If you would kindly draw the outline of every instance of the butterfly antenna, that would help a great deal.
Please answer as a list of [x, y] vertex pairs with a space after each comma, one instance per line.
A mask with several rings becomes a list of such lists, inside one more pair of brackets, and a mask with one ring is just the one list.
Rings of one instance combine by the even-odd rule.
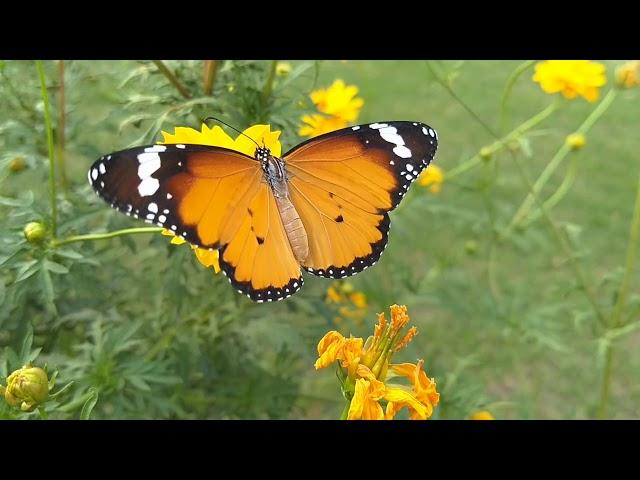
[[[214, 120], [234, 130], [240, 134], [243, 135], [248, 138], [254, 143], [255, 143], [258, 148], [260, 148], [260, 146], [255, 140], [236, 128], [221, 120], [215, 117], [211, 116], [208, 117], [203, 120], [204, 124], [205, 123], [209, 120]], [[263, 140], [263, 145], [264, 143], [264, 138]]]

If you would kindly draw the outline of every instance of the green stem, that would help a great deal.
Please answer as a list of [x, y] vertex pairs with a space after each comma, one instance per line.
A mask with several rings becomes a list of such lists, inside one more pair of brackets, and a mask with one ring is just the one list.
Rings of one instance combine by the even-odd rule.
[[215, 60], [206, 60], [204, 64], [204, 70], [203, 89], [204, 95], [209, 96], [212, 94], [217, 74], [218, 62]]
[[154, 64], [158, 69], [170, 82], [179, 92], [185, 99], [190, 99], [191, 97], [186, 88], [182, 84], [172, 71], [165, 65], [163, 61], [159, 60], [152, 60]]
[[66, 244], [77, 242], [100, 240], [114, 238], [120, 236], [135, 234], [157, 233], [163, 230], [161, 227], [141, 227], [137, 228], [130, 228], [111, 232], [96, 234], [89, 234], [72, 236], [62, 240], [56, 240], [52, 242], [52, 246], [56, 248]]
[[630, 229], [625, 266], [625, 270], [623, 278], [611, 318], [611, 324], [614, 329], [622, 325], [622, 314], [627, 301], [632, 279], [640, 234], [640, 177], [639, 177], [634, 209]]
[[58, 166], [61, 184], [63, 190], [66, 190], [67, 186], [67, 182], [64, 151], [65, 147], [65, 126], [66, 122], [65, 103], [65, 65], [64, 60], [58, 60], [58, 83], [59, 87], [58, 94], [58, 113], [57, 136], [57, 152]]
[[[264, 113], [268, 101], [272, 93], [273, 89], [273, 84], [276, 74], [277, 60], [272, 60], [269, 71], [268, 76], [265, 82], [262, 93], [262, 107]], [[265, 119], [261, 119], [264, 121]]]
[[522, 73], [523, 73], [533, 65], [536, 62], [531, 60], [530, 61], [526, 61], [519, 65], [511, 74], [507, 80], [501, 101], [500, 118], [500, 130], [501, 134], [505, 130], [507, 121], [507, 103], [511, 93], [513, 86]]
[[57, 211], [56, 188], [54, 146], [48, 95], [42, 60], [36, 60], [36, 67], [41, 87], [41, 91], [44, 107], [45, 126], [47, 135], [49, 166], [50, 207], [51, 209], [51, 230], [53, 238], [56, 239], [57, 227]]
[[[509, 231], [517, 224], [521, 222], [525, 219], [534, 203], [534, 196], [540, 192], [547, 182], [555, 172], [572, 148], [566, 141], [556, 153], [535, 182], [533, 186], [533, 191], [529, 193], [512, 219], [507, 230]], [[586, 134], [593, 125], [606, 111], [616, 96], [616, 90], [611, 89], [605, 97], [584, 121], [576, 131], [579, 134]]]
[[343, 410], [339, 419], [342, 420], [347, 420], [348, 416], [349, 408], [350, 410], [351, 401], [347, 401], [347, 402]]
[[609, 342], [606, 345], [605, 359], [600, 396], [599, 402], [596, 415], [596, 419], [605, 419], [607, 415], [608, 403], [610, 392], [610, 386], [612, 377], [613, 365], [613, 344]]
[[[492, 143], [488, 148], [494, 153], [505, 146], [511, 140], [520, 136], [540, 123], [555, 111], [558, 105], [557, 103], [553, 103], [526, 121], [506, 135]], [[449, 181], [453, 178], [469, 170], [482, 163], [482, 159], [478, 153], [466, 161], [446, 173], [446, 180]]]
[[525, 168], [520, 162], [515, 154], [513, 154], [513, 159], [518, 169], [520, 174], [527, 186], [532, 197], [537, 204], [542, 216], [546, 221], [558, 241], [572, 268], [578, 284], [586, 296], [594, 311], [598, 320], [602, 326], [606, 326], [606, 318], [599, 306], [593, 293], [586, 280], [585, 275], [579, 262], [577, 256], [573, 251], [570, 244], [551, 217], [544, 204], [541, 202], [533, 188], [533, 184], [527, 175]]
[[[549, 197], [544, 203], [545, 208], [549, 211], [555, 207], [569, 191], [575, 180], [577, 174], [578, 156], [573, 156], [565, 178], [554, 194]], [[520, 223], [524, 227], [540, 218], [541, 214], [539, 210], [536, 210]]]

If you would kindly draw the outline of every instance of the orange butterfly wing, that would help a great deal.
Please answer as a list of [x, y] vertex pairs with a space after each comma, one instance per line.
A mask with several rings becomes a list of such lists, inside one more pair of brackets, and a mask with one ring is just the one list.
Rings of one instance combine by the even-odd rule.
[[340, 278], [352, 275], [373, 265], [379, 258], [387, 244], [390, 223], [388, 213], [398, 205], [410, 185], [434, 157], [437, 147], [437, 133], [427, 125], [415, 122], [387, 122], [351, 127], [316, 137], [296, 147], [284, 155], [289, 177], [289, 194], [307, 232], [309, 244], [309, 256], [303, 263], [303, 268], [316, 275], [332, 278]]
[[220, 249], [220, 264], [229, 281], [242, 293], [257, 301], [268, 301], [285, 297], [298, 290], [302, 284], [299, 267], [292, 254], [278, 214], [273, 195], [264, 180], [260, 162], [241, 153], [218, 147], [180, 144], [176, 145], [155, 145], [135, 148], [113, 153], [97, 160], [88, 172], [89, 180], [98, 195], [117, 209], [129, 215], [166, 228], [193, 244], [203, 248]]

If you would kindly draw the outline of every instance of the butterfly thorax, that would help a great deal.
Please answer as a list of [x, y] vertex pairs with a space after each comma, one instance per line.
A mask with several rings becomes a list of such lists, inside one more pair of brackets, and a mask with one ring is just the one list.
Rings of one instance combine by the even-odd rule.
[[255, 155], [256, 159], [260, 161], [264, 174], [264, 178], [272, 190], [283, 225], [293, 253], [297, 261], [302, 264], [307, 258], [309, 253], [308, 238], [306, 231], [298, 213], [289, 197], [288, 186], [288, 177], [285, 162], [281, 159], [272, 155], [268, 148], [257, 148]]

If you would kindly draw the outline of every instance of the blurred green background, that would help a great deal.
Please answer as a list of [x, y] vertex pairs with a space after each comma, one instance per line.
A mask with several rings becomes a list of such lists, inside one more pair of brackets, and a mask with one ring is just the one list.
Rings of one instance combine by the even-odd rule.
[[[424, 62], [420, 61], [292, 61], [289, 75], [276, 75], [267, 101], [263, 100], [271, 62], [220, 62], [212, 95], [202, 96], [202, 62], [165, 62], [191, 94], [186, 100], [151, 61], [65, 61], [65, 131], [64, 156], [67, 186], [59, 188], [59, 238], [144, 225], [111, 210], [90, 191], [85, 172], [96, 158], [111, 151], [159, 139], [157, 132], [179, 126], [199, 127], [197, 119], [216, 114], [241, 130], [261, 121], [283, 129], [283, 152], [301, 140], [297, 133], [301, 116], [313, 110], [308, 93], [339, 78], [358, 87], [365, 104], [356, 123], [392, 120], [421, 120], [438, 130], [439, 149], [434, 163], [446, 172], [439, 194], [417, 184], [392, 216], [389, 246], [376, 266], [348, 280], [352, 288], [365, 294], [368, 306], [360, 319], [340, 318], [339, 306], [326, 301], [326, 291], [335, 282], [306, 275], [302, 291], [286, 301], [259, 305], [237, 294], [222, 276], [200, 266], [188, 247], [169, 245], [168, 239], [157, 233], [73, 243], [57, 248], [27, 243], [21, 231], [29, 221], [49, 222], [47, 141], [40, 86], [34, 62], [8, 61], [0, 65], [0, 221], [2, 225], [0, 255], [0, 380], [27, 361], [59, 371], [55, 389], [73, 382], [40, 416], [78, 419], [84, 408], [90, 418], [337, 418], [344, 404], [333, 370], [314, 370], [317, 341], [330, 329], [365, 338], [371, 334], [376, 315], [395, 303], [406, 304], [420, 335], [396, 359], [410, 363], [424, 357], [426, 372], [437, 381], [442, 400], [432, 418], [464, 419], [477, 410], [489, 410], [497, 419], [594, 418], [602, 410], [603, 380], [606, 376], [607, 418], [636, 418], [640, 415], [639, 334], [638, 268], [632, 267], [630, 295], [624, 311], [626, 331], [599, 323], [552, 228], [541, 218], [498, 242], [495, 234], [505, 228], [529, 191], [516, 162], [534, 182], [567, 138], [597, 106], [582, 99], [568, 100], [544, 93], [532, 79], [532, 66], [515, 81], [503, 126], [501, 104], [506, 82], [521, 61]], [[600, 309], [610, 315], [622, 280], [638, 179], [640, 88], [617, 91], [615, 100], [588, 132], [584, 148], [570, 153], [541, 193], [542, 199], [552, 195], [574, 167], [575, 183], [550, 214], [580, 267]], [[501, 136], [557, 101], [559, 107], [541, 123], [484, 162], [449, 180], [446, 174], [497, 140], [458, 100]], [[60, 71], [58, 62], [44, 61], [57, 144], [59, 124]], [[3, 403], [0, 413], [4, 418], [38, 418], [38, 413], [19, 413]], [[613, 86], [619, 61], [608, 61], [605, 93]], [[11, 167], [16, 158], [24, 158], [28, 168], [16, 173]], [[457, 100], [442, 84], [452, 87]]]

